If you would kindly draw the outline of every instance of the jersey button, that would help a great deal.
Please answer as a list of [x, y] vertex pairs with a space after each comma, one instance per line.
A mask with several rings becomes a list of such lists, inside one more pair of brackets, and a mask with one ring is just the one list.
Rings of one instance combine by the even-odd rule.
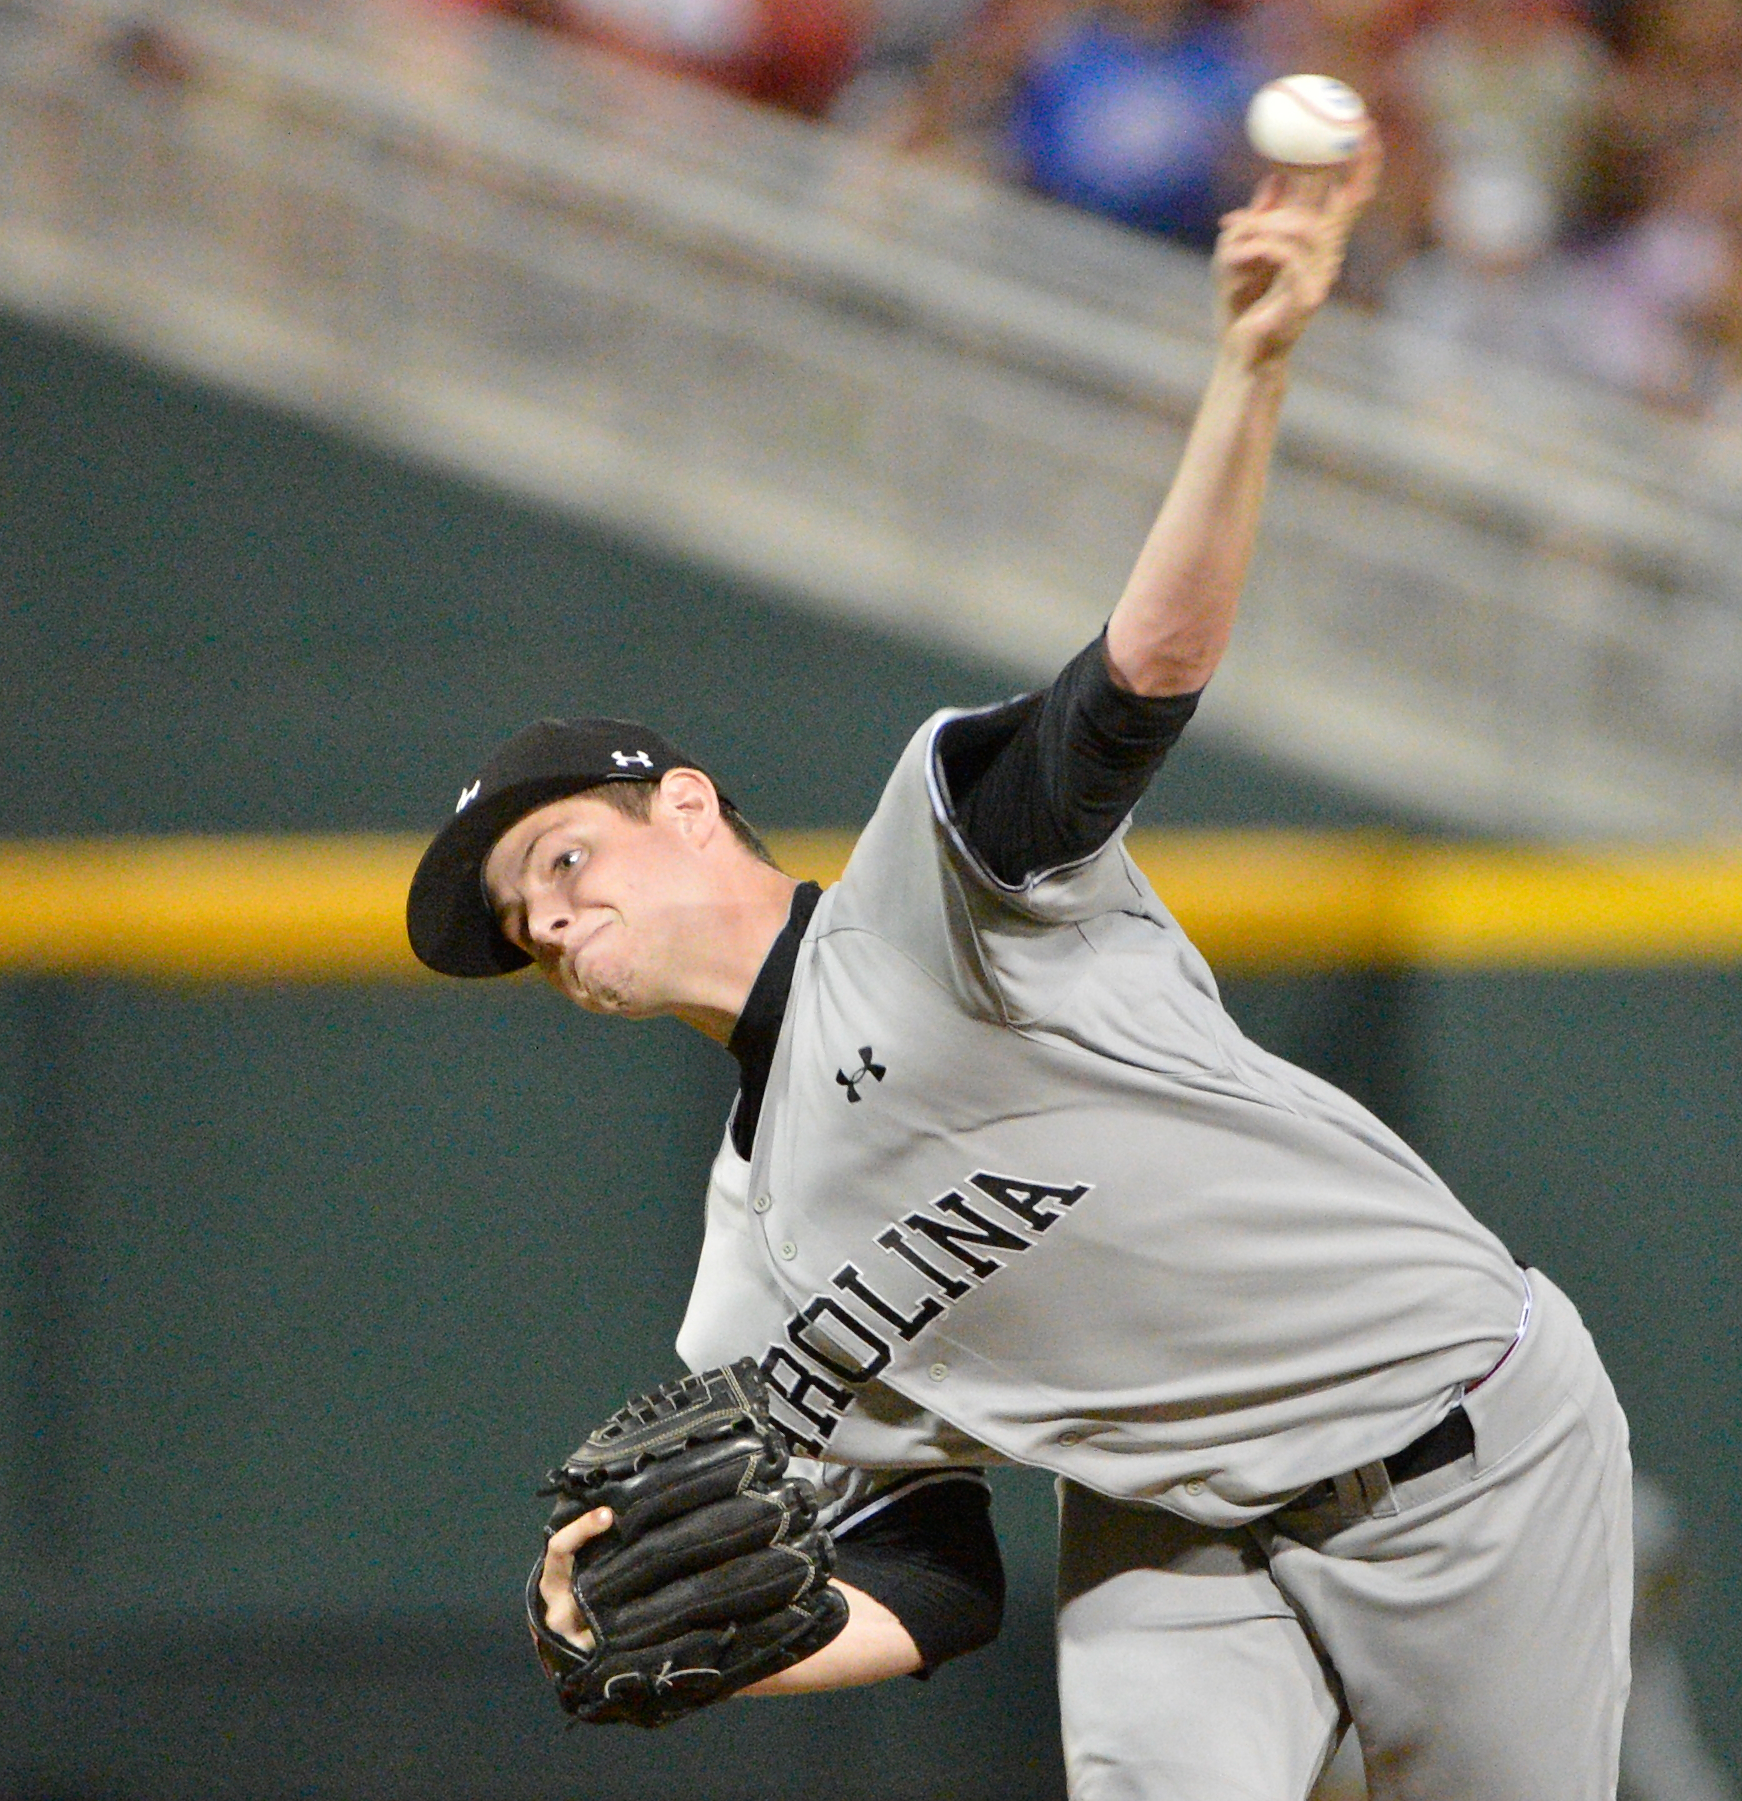
[[1062, 1446], [1074, 1446], [1080, 1442], [1083, 1435], [1080, 1431], [1073, 1429], [1068, 1429], [1059, 1433], [1057, 1442]]
[[764, 1193], [756, 1197], [752, 1203], [753, 1211], [759, 1215], [768, 1213], [773, 1203], [771, 1195]]
[[1194, 1478], [1187, 1481], [1184, 1485], [1185, 1492], [1189, 1495], [1196, 1496], [1201, 1494], [1205, 1488], [1205, 1484], [1202, 1479]]
[[936, 1382], [941, 1382], [946, 1379], [949, 1372], [947, 1364], [940, 1362], [936, 1362], [931, 1365], [928, 1372], [930, 1379]]
[[782, 1242], [779, 1248], [779, 1254], [783, 1260], [790, 1261], [796, 1258], [798, 1249], [795, 1242], [788, 1240]]

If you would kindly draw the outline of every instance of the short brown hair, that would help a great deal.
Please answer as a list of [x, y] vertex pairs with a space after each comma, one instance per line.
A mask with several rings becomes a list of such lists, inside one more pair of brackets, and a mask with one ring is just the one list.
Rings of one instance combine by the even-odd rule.
[[[614, 780], [599, 784], [586, 791], [604, 801], [623, 816], [645, 823], [651, 822], [653, 798], [660, 784], [651, 780]], [[738, 843], [760, 861], [772, 868], [779, 868], [773, 857], [755, 830], [730, 801], [719, 795], [721, 814]]]

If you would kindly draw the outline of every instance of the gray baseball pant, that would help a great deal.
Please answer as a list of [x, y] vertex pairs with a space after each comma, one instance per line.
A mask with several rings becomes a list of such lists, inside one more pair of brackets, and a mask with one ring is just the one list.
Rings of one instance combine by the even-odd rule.
[[1376, 1463], [1315, 1507], [1285, 1509], [1235, 1531], [1209, 1530], [1142, 1503], [1114, 1502], [1062, 1482], [1058, 1677], [1072, 1801], [1304, 1801], [1351, 1717], [1360, 1731], [1372, 1801], [1613, 1801], [1626, 1688], [1633, 1566], [1626, 1422], [1576, 1308], [1548, 1279], [1533, 1271], [1534, 1315], [1514, 1353], [1464, 1401], [1474, 1430], [1474, 1454], [1394, 1487]]

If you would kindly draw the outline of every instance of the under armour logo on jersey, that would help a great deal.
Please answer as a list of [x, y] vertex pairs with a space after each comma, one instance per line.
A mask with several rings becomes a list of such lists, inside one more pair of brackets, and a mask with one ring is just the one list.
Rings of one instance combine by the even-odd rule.
[[653, 761], [650, 755], [643, 750], [631, 753], [615, 750], [611, 752], [612, 761], [620, 768], [625, 769], [638, 766], [650, 771], [653, 767]]
[[858, 1090], [859, 1086], [867, 1077], [879, 1083], [885, 1078], [886, 1066], [873, 1061], [873, 1047], [868, 1045], [859, 1048], [858, 1054], [861, 1059], [861, 1066], [850, 1074], [838, 1069], [836, 1073], [837, 1084], [846, 1087], [848, 1103], [858, 1103], [862, 1098]]
[[456, 813], [463, 811], [479, 794], [481, 787], [481, 777], [460, 792], [455, 809]]

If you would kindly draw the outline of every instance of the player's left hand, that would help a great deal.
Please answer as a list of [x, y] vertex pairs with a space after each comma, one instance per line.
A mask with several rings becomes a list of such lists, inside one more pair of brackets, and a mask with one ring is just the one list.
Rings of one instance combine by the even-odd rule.
[[1353, 159], [1332, 169], [1275, 169], [1261, 180], [1249, 205], [1224, 216], [1214, 258], [1220, 331], [1224, 348], [1252, 367], [1284, 357], [1335, 285], [1354, 224], [1377, 188], [1382, 156], [1378, 135], [1370, 123]]
[[790, 1450], [769, 1412], [767, 1387], [753, 1358], [684, 1377], [632, 1398], [553, 1471], [544, 1493], [557, 1497], [540, 1556], [526, 1581], [525, 1611], [538, 1656], [563, 1711], [579, 1721], [658, 1727], [794, 1667], [834, 1641], [849, 1623], [850, 1603], [829, 1580], [836, 1558], [810, 1483], [787, 1475]]
[[593, 1637], [586, 1627], [572, 1587], [576, 1554], [584, 1544], [606, 1532], [614, 1521], [609, 1508], [599, 1508], [581, 1516], [553, 1534], [547, 1542], [542, 1575], [538, 1584], [545, 1610], [546, 1626], [586, 1653], [594, 1649]]

